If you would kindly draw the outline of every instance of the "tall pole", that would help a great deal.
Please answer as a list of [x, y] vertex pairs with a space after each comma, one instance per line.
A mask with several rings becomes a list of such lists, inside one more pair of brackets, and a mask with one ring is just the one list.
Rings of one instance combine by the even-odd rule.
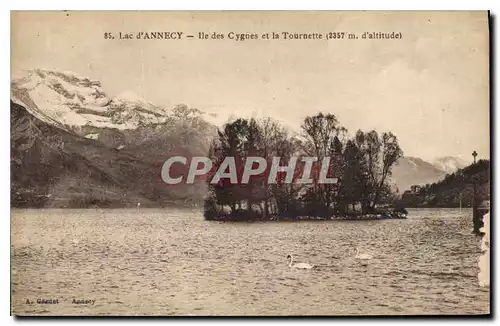
[[[480, 233], [481, 221], [479, 214], [477, 201], [477, 197], [476, 180], [475, 175], [473, 175], [473, 181], [472, 179], [473, 185], [473, 223], [474, 233]], [[476, 164], [476, 159], [477, 155], [478, 155], [476, 151], [473, 151], [472, 155], [474, 160], [474, 164]]]
[[462, 192], [460, 192], [460, 199], [459, 197], [460, 200], [459, 201], [460, 213], [462, 213]]

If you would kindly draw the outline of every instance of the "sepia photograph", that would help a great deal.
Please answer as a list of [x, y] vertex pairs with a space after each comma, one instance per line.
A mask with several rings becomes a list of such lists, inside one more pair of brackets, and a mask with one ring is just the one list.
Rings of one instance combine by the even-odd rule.
[[10, 311], [13, 316], [317, 316], [491, 316], [490, 269], [490, 202], [491, 198], [490, 133], [490, 13], [486, 11], [11, 11], [10, 140]]

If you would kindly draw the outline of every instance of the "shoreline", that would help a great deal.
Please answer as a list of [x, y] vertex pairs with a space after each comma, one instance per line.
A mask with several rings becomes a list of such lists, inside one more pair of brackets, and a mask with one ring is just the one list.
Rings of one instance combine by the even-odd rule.
[[239, 215], [230, 215], [216, 216], [214, 217], [205, 215], [205, 220], [209, 221], [230, 222], [286, 222], [309, 221], [356, 221], [379, 220], [394, 220], [407, 219], [407, 214], [403, 213], [380, 213], [376, 214], [369, 214], [346, 216], [333, 216], [329, 217], [309, 216], [298, 216], [294, 217], [286, 216], [279, 216], [275, 215], [265, 219], [258, 217], [243, 216]]

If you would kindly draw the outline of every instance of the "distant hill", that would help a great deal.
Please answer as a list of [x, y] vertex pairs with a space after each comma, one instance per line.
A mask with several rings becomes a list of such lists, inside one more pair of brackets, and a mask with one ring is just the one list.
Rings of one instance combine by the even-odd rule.
[[442, 180], [436, 183], [428, 184], [420, 188], [416, 187], [403, 193], [400, 204], [406, 207], [459, 207], [461, 201], [463, 207], [471, 207], [473, 202], [473, 183], [476, 182], [478, 202], [490, 199], [490, 160], [481, 160], [474, 164], [470, 165], [453, 173], [449, 174]]
[[393, 186], [397, 187], [400, 194], [407, 190], [413, 185], [424, 185], [428, 183], [436, 182], [444, 178], [447, 173], [437, 168], [433, 164], [416, 157], [403, 157], [394, 165], [391, 178]]

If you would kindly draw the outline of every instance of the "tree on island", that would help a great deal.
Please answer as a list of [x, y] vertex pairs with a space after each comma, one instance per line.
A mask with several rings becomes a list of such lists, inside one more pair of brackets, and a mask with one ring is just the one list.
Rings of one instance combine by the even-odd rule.
[[386, 192], [388, 187], [387, 182], [392, 173], [392, 166], [403, 156], [403, 152], [400, 147], [396, 136], [390, 132], [385, 132], [380, 136], [375, 130], [365, 133], [358, 129], [355, 137], [355, 141], [361, 153], [361, 162], [364, 166], [363, 171], [367, 176], [366, 183], [361, 187], [365, 190], [361, 196], [363, 212], [370, 212], [374, 211], [375, 207], [380, 201], [382, 195]]
[[[269, 170], [261, 176], [251, 177], [248, 183], [231, 183], [228, 178], [222, 178], [216, 185], [209, 183], [210, 195], [206, 200], [205, 207], [207, 214], [238, 215], [248, 219], [267, 219], [278, 216], [285, 216], [289, 218], [300, 216], [312, 216], [329, 217], [333, 215], [344, 215], [355, 210], [356, 204], [361, 204], [363, 214], [374, 212], [377, 205], [391, 193], [387, 182], [394, 164], [403, 154], [395, 135], [390, 132], [385, 132], [380, 135], [374, 130], [367, 132], [358, 131], [351, 140], [347, 135], [347, 129], [340, 125], [335, 115], [319, 113], [314, 116], [306, 117], [301, 126], [301, 135], [293, 138], [284, 126], [269, 118], [259, 120], [240, 118], [225, 124], [210, 148], [210, 153], [214, 167], [213, 171], [217, 171], [226, 157], [234, 157], [238, 173], [238, 181], [241, 181], [243, 169], [249, 157], [263, 157], [269, 164], [273, 157], [280, 157], [280, 166], [288, 165], [293, 157], [299, 157], [292, 181], [301, 178], [306, 163], [301, 161], [302, 157], [316, 157], [317, 161], [313, 163], [310, 178], [314, 181], [310, 184], [290, 183], [284, 182], [285, 173], [278, 173], [276, 183], [269, 183], [267, 177]], [[339, 178], [336, 184], [318, 183], [321, 164], [324, 158], [329, 158], [329, 164], [323, 168], [327, 176]], [[225, 213], [224, 207], [229, 207], [231, 212]], [[212, 180], [213, 172], [207, 180]]]

